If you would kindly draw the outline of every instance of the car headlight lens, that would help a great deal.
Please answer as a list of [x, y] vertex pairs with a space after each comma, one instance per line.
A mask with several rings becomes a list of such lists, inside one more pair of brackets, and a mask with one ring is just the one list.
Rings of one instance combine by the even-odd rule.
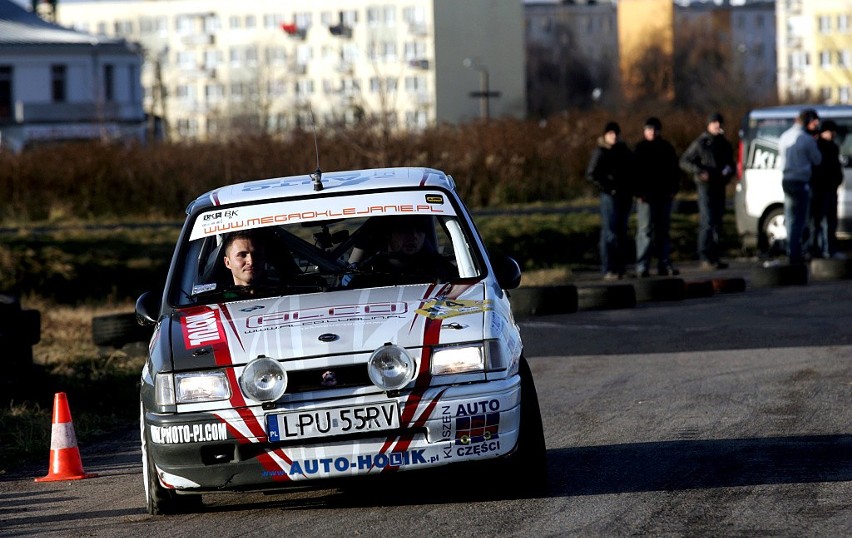
[[275, 360], [267, 357], [261, 357], [247, 364], [239, 380], [240, 385], [244, 393], [255, 401], [274, 401], [279, 399], [285, 392], [288, 380], [287, 374], [283, 367]]
[[413, 379], [415, 370], [414, 361], [402, 347], [390, 344], [386, 344], [373, 352], [368, 361], [368, 373], [371, 380], [375, 385], [383, 390], [396, 390], [405, 386]]
[[174, 386], [176, 403], [194, 403], [225, 400], [230, 397], [230, 390], [225, 373], [221, 371], [208, 371], [204, 372], [174, 373]]
[[481, 346], [468, 346], [464, 347], [452, 347], [435, 349], [432, 354], [431, 361], [431, 373], [434, 375], [458, 374], [472, 372], [480, 372], [484, 370], [485, 363], [483, 349]]

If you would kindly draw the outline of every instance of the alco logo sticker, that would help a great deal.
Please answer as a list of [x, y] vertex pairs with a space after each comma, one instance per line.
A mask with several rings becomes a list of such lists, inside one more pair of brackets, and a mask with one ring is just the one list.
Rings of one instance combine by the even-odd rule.
[[478, 300], [452, 300], [439, 298], [428, 301], [419, 309], [415, 312], [433, 319], [444, 319], [452, 317], [488, 311], [493, 309], [491, 300], [480, 301]]

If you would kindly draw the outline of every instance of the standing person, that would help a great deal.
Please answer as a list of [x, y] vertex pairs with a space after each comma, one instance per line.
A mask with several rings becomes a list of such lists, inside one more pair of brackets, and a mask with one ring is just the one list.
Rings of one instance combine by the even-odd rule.
[[670, 259], [671, 244], [670, 229], [672, 204], [679, 187], [679, 168], [677, 155], [673, 145], [661, 137], [662, 123], [657, 117], [651, 117], [645, 122], [642, 140], [636, 144], [634, 152], [637, 181], [636, 195], [637, 199], [636, 266], [637, 277], [649, 277], [652, 254], [657, 257], [657, 269], [660, 276], [676, 276], [680, 272], [673, 266]]
[[812, 109], [804, 109], [799, 114], [794, 124], [780, 136], [778, 144], [778, 154], [782, 177], [782, 186], [784, 193], [785, 226], [787, 231], [787, 254], [790, 265], [804, 263], [804, 232], [807, 225], [810, 200], [810, 181], [813, 167], [821, 164], [821, 155], [815, 139], [810, 133], [815, 132], [819, 124], [818, 113]]
[[633, 191], [629, 178], [632, 165], [632, 152], [624, 142], [619, 139], [621, 130], [618, 123], [611, 121], [606, 124], [602, 134], [598, 139], [586, 171], [586, 178], [598, 188], [600, 195], [601, 229], [600, 244], [600, 253], [605, 280], [615, 280], [623, 278], [625, 273], [628, 219], [632, 205]]
[[843, 181], [843, 171], [839, 156], [839, 149], [835, 141], [837, 126], [833, 120], [827, 120], [821, 123], [816, 141], [821, 155], [821, 163], [813, 168], [810, 181], [811, 191], [810, 218], [810, 251], [813, 257], [821, 257], [826, 258], [837, 257], [837, 246], [836, 242], [838, 189]]
[[729, 265], [720, 259], [719, 246], [719, 238], [725, 206], [725, 188], [734, 173], [733, 147], [725, 137], [723, 128], [724, 118], [720, 113], [713, 113], [708, 117], [706, 130], [693, 141], [681, 157], [680, 165], [683, 170], [693, 176], [697, 189], [700, 221], [698, 240], [698, 249], [702, 269], [725, 269]]

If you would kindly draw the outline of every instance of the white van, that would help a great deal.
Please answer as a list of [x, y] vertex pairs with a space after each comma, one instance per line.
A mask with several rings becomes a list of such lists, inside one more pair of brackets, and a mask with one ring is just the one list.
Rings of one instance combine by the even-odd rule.
[[849, 237], [852, 232], [852, 136], [848, 136], [852, 125], [852, 106], [794, 105], [753, 109], [744, 117], [739, 134], [738, 161], [738, 180], [734, 199], [737, 229], [744, 247], [758, 249], [765, 252], [783, 250], [787, 236], [784, 224], [784, 196], [781, 184], [781, 171], [778, 167], [778, 140], [781, 134], [792, 125], [801, 110], [807, 108], [815, 109], [822, 120], [830, 119], [838, 123], [838, 132], [835, 140], [840, 147], [840, 154], [844, 169], [844, 181], [838, 192], [838, 237]]

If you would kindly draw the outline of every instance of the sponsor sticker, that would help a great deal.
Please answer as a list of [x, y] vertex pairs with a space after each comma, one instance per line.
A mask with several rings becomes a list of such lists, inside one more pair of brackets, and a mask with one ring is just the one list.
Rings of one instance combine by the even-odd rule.
[[443, 298], [436, 298], [427, 302], [420, 308], [416, 310], [417, 313], [425, 316], [431, 319], [444, 319], [458, 316], [485, 312], [493, 309], [492, 301], [488, 300], [454, 300]]
[[219, 311], [207, 307], [195, 310], [181, 319], [181, 327], [185, 345], [188, 349], [220, 343], [226, 341], [221, 329]]
[[261, 474], [265, 477], [269, 477], [301, 475], [307, 476], [316, 475], [327, 475], [333, 472], [342, 473], [352, 470], [365, 471], [372, 469], [383, 469], [388, 466], [393, 467], [434, 463], [438, 461], [438, 456], [425, 457], [425, 449], [414, 449], [410, 450], [375, 454], [367, 454], [350, 457], [343, 456], [334, 458], [315, 458], [295, 460], [290, 464], [289, 470], [265, 471]]
[[152, 441], [157, 444], [175, 444], [194, 443], [214, 441], [228, 440], [227, 427], [226, 423], [198, 423], [194, 424], [188, 424], [164, 426], [149, 426]]
[[321, 197], [314, 200], [287, 201], [244, 206], [233, 210], [214, 209], [201, 214], [194, 223], [190, 240], [233, 231], [290, 223], [305, 223], [331, 219], [409, 214], [442, 215], [454, 216], [455, 212], [451, 204], [436, 201], [424, 203], [422, 191], [402, 191], [365, 194], [343, 197]]

